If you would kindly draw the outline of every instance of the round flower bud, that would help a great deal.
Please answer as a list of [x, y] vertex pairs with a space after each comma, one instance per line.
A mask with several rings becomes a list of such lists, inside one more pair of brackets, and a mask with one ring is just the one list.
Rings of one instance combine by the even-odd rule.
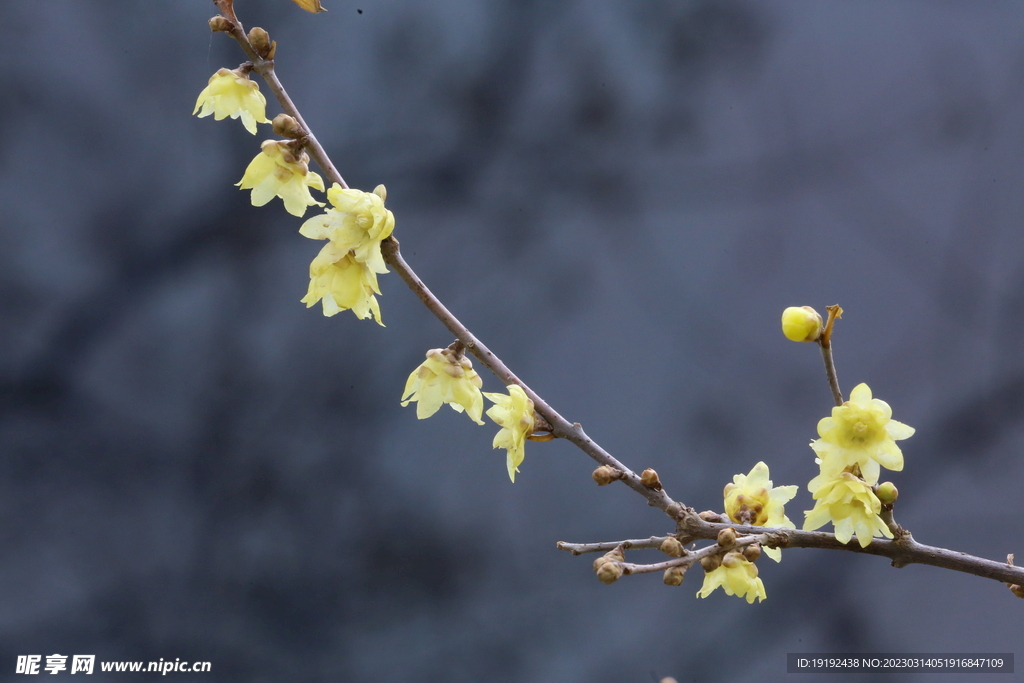
[[602, 583], [609, 584], [613, 583], [619, 579], [623, 574], [623, 570], [620, 564], [614, 561], [607, 561], [601, 565], [597, 572], [597, 577]]
[[[725, 554], [721, 561], [721, 565], [727, 568], [734, 568], [742, 565], [742, 563], [746, 561], [741, 551], [737, 550], [733, 550]], [[752, 568], [756, 571], [756, 567]]]
[[821, 333], [823, 324], [822, 317], [812, 307], [804, 306], [802, 307], [789, 307], [784, 310], [781, 321], [783, 332], [787, 339], [797, 342], [811, 342], [816, 341]]
[[248, 34], [248, 39], [254, 50], [261, 58], [267, 58], [271, 49], [271, 43], [268, 32], [260, 27], [252, 27]]
[[674, 566], [665, 570], [663, 577], [663, 581], [666, 585], [673, 586], [679, 586], [683, 582], [686, 570], [680, 566]]
[[305, 133], [294, 118], [286, 114], [282, 113], [277, 115], [272, 122], [274, 133], [282, 137], [293, 139], [301, 138]]
[[711, 556], [706, 556], [700, 560], [700, 563], [705, 572], [712, 572], [720, 566], [722, 562], [722, 557], [719, 555], [709, 555]]
[[736, 541], [736, 531], [730, 527], [721, 530], [718, 534], [717, 539], [718, 544], [724, 548], [733, 546]]
[[1016, 597], [1024, 599], [1024, 586], [1017, 584], [1010, 584], [1009, 587], [1011, 591]]
[[756, 544], [751, 544], [743, 548], [742, 554], [749, 562], [755, 562], [761, 555], [761, 549], [760, 545], [755, 543]]
[[717, 523], [721, 523], [729, 520], [724, 519], [722, 515], [716, 512], [708, 510], [703, 512], [699, 513], [699, 517], [706, 522]]
[[231, 30], [233, 26], [233, 23], [225, 17], [220, 15], [211, 18], [208, 23], [213, 32], [227, 32]]
[[593, 480], [597, 483], [598, 486], [604, 486], [618, 479], [616, 470], [608, 466], [602, 465], [595, 469], [592, 475]]
[[673, 537], [668, 537], [663, 541], [659, 547], [660, 551], [672, 557], [681, 557], [684, 553], [684, 548], [682, 543], [677, 539]]
[[890, 482], [885, 482], [877, 486], [875, 493], [877, 497], [882, 504], [889, 505], [893, 504], [898, 499], [898, 489]]
[[641, 482], [646, 486], [655, 490], [662, 490], [662, 485], [656, 471], [649, 468], [642, 472], [641, 477]]

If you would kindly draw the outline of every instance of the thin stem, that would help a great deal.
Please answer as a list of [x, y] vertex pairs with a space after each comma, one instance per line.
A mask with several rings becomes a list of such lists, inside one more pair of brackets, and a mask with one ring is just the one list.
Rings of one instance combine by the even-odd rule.
[[842, 405], [844, 401], [842, 394], [840, 390], [833, 359], [831, 344], [822, 342], [820, 345], [829, 384], [834, 400], [837, 406]]
[[442, 303], [426, 286], [406, 262], [400, 253], [399, 242], [392, 236], [382, 242], [381, 246], [384, 259], [400, 276], [423, 303], [457, 339], [463, 343], [467, 351], [475, 357], [506, 385], [518, 384], [533, 402], [536, 412], [549, 423], [555, 436], [569, 440], [601, 465], [606, 465], [623, 473], [621, 480], [648, 500], [649, 505], [666, 511], [675, 502], [663, 491], [655, 490], [644, 485], [637, 474], [616, 459], [586, 435], [579, 423], [570, 423], [542, 399], [520, 379], [489, 349], [472, 334]]
[[831, 336], [835, 320], [841, 318], [842, 308], [837, 305], [826, 306], [828, 313], [827, 321], [818, 341], [821, 349], [826, 372], [830, 388], [837, 406], [842, 405], [844, 401], [838, 382], [831, 346]]
[[[901, 568], [910, 564], [923, 564], [961, 572], [1010, 584], [1024, 585], [1024, 567], [1016, 567], [1010, 561], [999, 562], [916, 542], [910, 533], [900, 528], [901, 533], [894, 540], [875, 538], [863, 549], [858, 542], [840, 543], [832, 533], [792, 529], [711, 523], [705, 522], [695, 515], [686, 514], [680, 525], [691, 539], [716, 539], [722, 529], [732, 527], [737, 533], [754, 535], [742, 536], [737, 539], [737, 546], [758, 542], [768, 547], [791, 548], [809, 548], [844, 551], [888, 557], [894, 567]], [[594, 543], [590, 544], [559, 542], [557, 547], [575, 554], [606, 551], [619, 547], [655, 547], [650, 539]], [[685, 556], [655, 565], [636, 565], [639, 566], [665, 568], [700, 558], [719, 551], [715, 543]]]
[[659, 548], [668, 536], [653, 536], [646, 539], [637, 539], [621, 541], [580, 544], [570, 543], [559, 541], [556, 548], [567, 551], [574, 555], [595, 552], [607, 552], [621, 546], [624, 549], [642, 549]]

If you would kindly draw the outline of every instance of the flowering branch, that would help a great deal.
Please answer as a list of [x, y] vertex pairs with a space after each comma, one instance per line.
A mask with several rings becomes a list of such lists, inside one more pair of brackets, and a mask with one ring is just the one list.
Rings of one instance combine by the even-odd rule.
[[[865, 548], [857, 544], [842, 544], [831, 533], [783, 528], [769, 528], [747, 525], [707, 522], [696, 515], [692, 509], [686, 509], [679, 523], [680, 535], [688, 541], [700, 539], [716, 539], [723, 529], [730, 528], [739, 534], [752, 534], [757, 536], [744, 536], [737, 540], [737, 544], [759, 542], [768, 547], [791, 548], [810, 548], [847, 551], [886, 557], [892, 561], [892, 566], [899, 568], [912, 564], [923, 564], [966, 573], [1011, 584], [1024, 585], [1024, 567], [1017, 567], [1010, 563], [1002, 563], [943, 548], [917, 543], [909, 532], [904, 531], [902, 536], [894, 540], [875, 538]], [[574, 555], [613, 550], [618, 547], [627, 548], [658, 548], [668, 536], [645, 539], [584, 544], [560, 542], [556, 546]], [[682, 564], [685, 557], [652, 565], [643, 565], [662, 569], [675, 564]], [[713, 544], [689, 556], [704, 556], [718, 552]], [[642, 573], [636, 570], [622, 573]]]
[[[896, 493], [891, 483], [878, 484], [879, 466], [902, 470], [903, 456], [893, 440], [908, 438], [915, 430], [892, 419], [888, 404], [873, 398], [866, 384], [857, 385], [845, 403], [839, 387], [831, 350], [832, 327], [843, 311], [838, 305], [828, 307], [827, 324], [809, 307], [787, 309], [783, 316], [783, 331], [792, 341], [817, 342], [822, 351], [827, 377], [837, 408], [818, 424], [820, 439], [812, 443], [823, 471], [808, 485], [817, 502], [804, 527], [814, 529], [832, 520], [837, 533], [795, 529], [783, 512], [783, 504], [794, 497], [797, 486], [772, 487], [766, 464], [758, 463], [749, 475], [737, 475], [725, 490], [727, 516], [695, 511], [671, 499], [652, 468], [638, 475], [593, 441], [578, 423], [570, 423], [519, 378], [433, 295], [401, 255], [399, 241], [393, 237], [394, 216], [382, 207], [387, 194], [381, 185], [372, 194], [350, 190], [273, 71], [276, 46], [261, 27], [245, 32], [233, 9], [233, 0], [213, 0], [222, 13], [209, 21], [212, 30], [231, 34], [251, 61], [243, 65], [229, 86], [249, 97], [247, 72], [259, 72], [290, 119], [273, 127], [292, 142], [264, 142], [266, 160], [253, 160], [259, 171], [242, 178], [242, 189], [253, 189], [253, 204], [264, 203], [276, 192], [291, 213], [301, 217], [308, 205], [324, 205], [309, 196], [308, 187], [324, 190], [318, 175], [305, 171], [304, 148], [335, 187], [327, 192], [335, 208], [305, 223], [300, 234], [329, 242], [311, 268], [311, 289], [305, 300], [310, 306], [323, 297], [325, 315], [351, 308], [361, 318], [380, 315], [372, 294], [378, 291], [375, 274], [386, 272], [380, 260], [390, 266], [457, 340], [446, 352], [434, 349], [427, 357], [440, 372], [449, 373], [448, 389], [457, 378], [459, 391], [477, 391], [475, 398], [441, 399], [437, 372], [428, 367], [418, 379], [410, 377], [406, 403], [422, 394], [432, 396], [431, 415], [443, 401], [469, 413], [479, 424], [482, 404], [478, 389], [481, 383], [462, 354], [467, 350], [511, 390], [510, 395], [484, 394], [497, 404], [487, 414], [503, 427], [494, 443], [508, 442], [510, 477], [521, 459], [522, 439], [545, 440], [556, 437], [570, 441], [599, 464], [593, 478], [600, 486], [619, 479], [675, 521], [677, 531], [672, 535], [603, 543], [558, 543], [558, 548], [575, 554], [606, 551], [594, 564], [599, 578], [608, 584], [625, 574], [665, 571], [665, 583], [679, 586], [686, 570], [699, 561], [706, 572], [701, 597], [720, 587], [749, 601], [766, 597], [754, 563], [764, 550], [778, 561], [779, 549], [797, 547], [852, 551], [888, 557], [895, 568], [921, 563], [1006, 582], [1015, 595], [1024, 596], [1024, 568], [989, 560], [918, 543], [891, 516]], [[673, 558], [652, 564], [625, 563], [625, 549], [658, 548]], [[353, 276], [355, 298], [340, 300], [317, 277], [333, 281]], [[300, 191], [259, 185], [271, 169], [298, 180]], [[682, 544], [712, 539], [716, 542], [699, 549], [685, 549]], [[266, 121], [260, 104], [257, 118], [250, 111], [247, 126]], [[217, 119], [239, 113], [217, 109]], [[877, 532], [893, 537], [891, 541], [874, 537]], [[203, 117], [214, 105], [203, 105]], [[849, 543], [855, 531], [859, 544]]]

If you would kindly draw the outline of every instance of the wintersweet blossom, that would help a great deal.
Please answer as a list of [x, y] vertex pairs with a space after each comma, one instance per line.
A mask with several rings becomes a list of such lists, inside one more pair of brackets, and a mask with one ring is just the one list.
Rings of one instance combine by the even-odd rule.
[[403, 393], [402, 405], [406, 406], [412, 401], [417, 401], [417, 418], [424, 419], [431, 416], [439, 410], [442, 404], [447, 403], [457, 412], [465, 410], [468, 416], [476, 423], [482, 425], [483, 397], [481, 392], [482, 380], [473, 368], [470, 360], [461, 354], [457, 354], [450, 348], [444, 349], [432, 349], [426, 353], [426, 361], [410, 374]]
[[497, 393], [483, 393], [487, 398], [496, 404], [485, 412], [496, 423], [502, 427], [494, 438], [492, 448], [503, 448], [507, 450], [507, 467], [510, 478], [514, 484], [515, 474], [524, 458], [524, 449], [526, 437], [533, 432], [535, 424], [534, 405], [519, 385], [508, 385], [509, 395]]
[[848, 401], [832, 409], [832, 415], [819, 421], [817, 429], [821, 438], [811, 442], [811, 446], [820, 459], [821, 471], [826, 478], [832, 479], [845, 469], [858, 466], [865, 481], [870, 485], [877, 483], [880, 471], [879, 465], [895, 471], [903, 470], [903, 454], [894, 441], [909, 438], [916, 431], [912, 427], [891, 419], [892, 410], [886, 402], [873, 398], [869, 386], [862, 383], [853, 388]]
[[241, 180], [237, 184], [242, 190], [251, 189], [251, 201], [254, 206], [264, 206], [276, 196], [283, 200], [286, 210], [291, 214], [299, 217], [303, 216], [308, 206], [324, 204], [313, 199], [309, 191], [310, 187], [324, 192], [323, 180], [318, 174], [308, 170], [308, 156], [303, 151], [296, 155], [289, 142], [283, 141], [267, 140], [262, 143], [261, 152], [249, 164]]
[[256, 123], [269, 123], [265, 115], [266, 101], [257, 84], [240, 71], [221, 68], [210, 78], [207, 86], [201, 92], [197, 100], [193, 114], [201, 118], [213, 114], [218, 121], [230, 116], [233, 119], [241, 118], [242, 123], [251, 134], [256, 134]]
[[720, 566], [705, 574], [703, 584], [696, 597], [707, 598], [717, 587], [722, 587], [727, 595], [735, 595], [744, 597], [750, 605], [756, 597], [759, 602], [767, 597], [762, 580], [758, 576], [758, 571], [755, 565], [744, 557], [740, 552], [732, 551], [725, 554]]
[[301, 301], [310, 307], [322, 300], [324, 316], [332, 316], [342, 311], [351, 309], [358, 319], [365, 319], [372, 315], [377, 322], [382, 325], [379, 305], [374, 295], [380, 294], [376, 274], [366, 264], [357, 262], [351, 254], [338, 248], [333, 242], [328, 242], [310, 264], [310, 282], [306, 296]]
[[[794, 524], [785, 514], [784, 505], [796, 495], [798, 487], [794, 485], [775, 487], [769, 477], [769, 467], [763, 462], [758, 462], [747, 475], [738, 474], [734, 476], [733, 483], [727, 484], [724, 489], [725, 511], [732, 521], [743, 524], [759, 526], [795, 528]], [[781, 560], [781, 549], [764, 547], [762, 551], [777, 562]]]
[[880, 534], [893, 539], [893, 534], [879, 515], [881, 504], [869, 484], [849, 472], [843, 472], [834, 478], [827, 478], [823, 474], [811, 481], [809, 487], [813, 492], [813, 498], [817, 501], [813, 509], [805, 512], [804, 530], [816, 530], [830, 521], [835, 525], [835, 538], [845, 545], [855, 534], [861, 547], [869, 545], [873, 537]]
[[383, 185], [378, 185], [373, 192], [342, 188], [336, 182], [327, 192], [328, 199], [332, 205], [326, 212], [308, 219], [299, 230], [300, 234], [311, 239], [328, 239], [346, 251], [351, 251], [356, 261], [366, 263], [375, 273], [387, 273], [380, 247], [381, 242], [392, 234], [396, 222], [391, 211], [385, 208], [386, 190]]

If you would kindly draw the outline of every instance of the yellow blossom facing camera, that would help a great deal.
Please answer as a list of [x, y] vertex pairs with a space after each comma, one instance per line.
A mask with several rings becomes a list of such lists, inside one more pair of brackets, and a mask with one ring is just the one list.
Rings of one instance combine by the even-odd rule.
[[324, 316], [332, 316], [344, 310], [351, 310], [360, 320], [372, 316], [382, 326], [379, 305], [374, 295], [380, 293], [375, 273], [365, 264], [357, 262], [351, 254], [340, 250], [329, 241], [310, 265], [310, 284], [306, 295], [301, 301], [310, 307], [322, 300]]
[[848, 401], [832, 409], [832, 415], [819, 421], [817, 429], [821, 438], [811, 442], [811, 447], [819, 457], [822, 475], [830, 479], [834, 478], [845, 469], [858, 466], [865, 481], [870, 485], [877, 483], [880, 471], [879, 465], [895, 471], [903, 470], [903, 453], [894, 441], [909, 438], [916, 431], [907, 425], [891, 419], [892, 410], [886, 402], [873, 398], [869, 386], [863, 383], [853, 388]]
[[873, 537], [880, 534], [893, 539], [893, 534], [879, 515], [881, 504], [869, 485], [851, 473], [843, 472], [834, 478], [825, 478], [824, 473], [810, 482], [810, 486], [816, 503], [813, 509], [805, 512], [804, 530], [814, 530], [831, 521], [834, 525], [836, 539], [845, 545], [855, 534], [861, 547], [869, 545]]
[[514, 484], [515, 474], [524, 458], [524, 449], [526, 437], [533, 432], [535, 424], [534, 405], [519, 385], [508, 385], [509, 395], [494, 393], [483, 393], [487, 398], [496, 404], [485, 412], [496, 423], [502, 427], [494, 438], [492, 448], [503, 448], [507, 450], [507, 467], [510, 478]]
[[[733, 483], [727, 484], [724, 490], [725, 511], [732, 521], [742, 524], [759, 526], [795, 528], [794, 524], [785, 514], [784, 505], [796, 495], [798, 487], [794, 485], [775, 487], [769, 477], [769, 467], [763, 462], [758, 462], [747, 475], [738, 474], [734, 476]], [[777, 562], [781, 560], [781, 549], [764, 547], [762, 551]]]
[[427, 360], [416, 369], [409, 377], [404, 390], [402, 405], [406, 406], [412, 401], [417, 401], [417, 418], [424, 419], [436, 413], [444, 403], [448, 403], [457, 413], [465, 410], [468, 416], [475, 422], [482, 425], [483, 397], [481, 392], [482, 380], [473, 368], [470, 360], [461, 354], [457, 354], [451, 349], [433, 349], [427, 352]]
[[726, 594], [743, 597], [747, 600], [748, 604], [752, 604], [756, 598], [759, 602], [767, 598], [762, 580], [758, 576], [758, 571], [755, 565], [744, 557], [740, 552], [732, 551], [725, 554], [720, 566], [706, 573], [702, 587], [696, 597], [707, 598], [717, 587], [722, 587]]
[[309, 191], [310, 187], [324, 191], [323, 180], [318, 174], [308, 170], [308, 156], [303, 152], [296, 154], [288, 142], [268, 140], [261, 144], [261, 152], [250, 163], [238, 185], [242, 190], [251, 189], [251, 201], [254, 206], [263, 206], [276, 197], [280, 197], [289, 213], [299, 217], [303, 216], [308, 206], [324, 204], [313, 199]]
[[299, 233], [308, 238], [321, 240], [326, 239], [336, 243], [342, 250], [351, 251], [356, 260], [367, 264], [377, 273], [387, 273], [380, 248], [381, 242], [392, 234], [395, 224], [393, 213], [384, 207], [386, 189], [381, 184], [372, 192], [341, 188], [336, 182], [327, 192], [328, 199], [332, 205], [325, 213], [308, 219], [301, 227]]
[[228, 117], [241, 120], [246, 129], [252, 134], [256, 133], [256, 123], [269, 123], [265, 115], [266, 101], [257, 84], [239, 71], [221, 68], [210, 78], [207, 86], [198, 97], [193, 114], [201, 118], [213, 114], [218, 121]]

